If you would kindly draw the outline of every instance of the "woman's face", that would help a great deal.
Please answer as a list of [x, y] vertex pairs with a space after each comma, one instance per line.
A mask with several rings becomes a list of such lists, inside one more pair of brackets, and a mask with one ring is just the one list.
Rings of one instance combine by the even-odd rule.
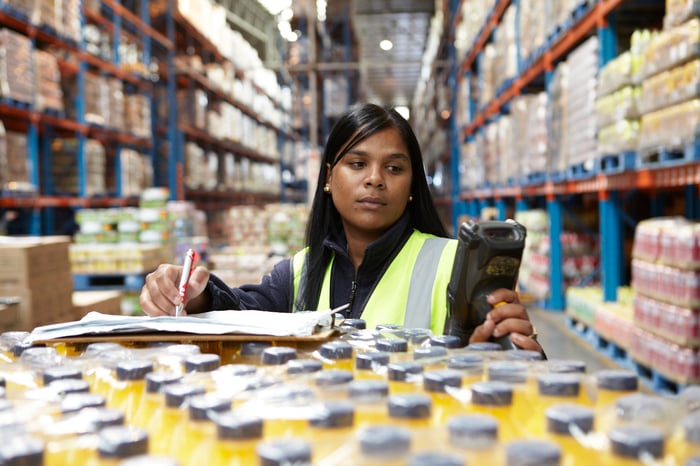
[[328, 168], [327, 182], [333, 202], [341, 217], [346, 236], [360, 238], [371, 241], [377, 238], [399, 219], [403, 213], [409, 200], [412, 181], [412, 170], [409, 152], [398, 130], [391, 128], [378, 132], [356, 145], [353, 149], [346, 153], [336, 165]]

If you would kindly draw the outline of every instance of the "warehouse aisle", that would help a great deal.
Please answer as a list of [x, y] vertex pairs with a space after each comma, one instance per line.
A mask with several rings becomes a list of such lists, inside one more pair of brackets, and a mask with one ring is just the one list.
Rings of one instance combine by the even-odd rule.
[[587, 372], [591, 373], [601, 369], [620, 368], [615, 363], [598, 352], [566, 326], [566, 313], [557, 311], [549, 311], [530, 307], [528, 311], [538, 333], [538, 339], [550, 359], [577, 359], [585, 361], [587, 365]]

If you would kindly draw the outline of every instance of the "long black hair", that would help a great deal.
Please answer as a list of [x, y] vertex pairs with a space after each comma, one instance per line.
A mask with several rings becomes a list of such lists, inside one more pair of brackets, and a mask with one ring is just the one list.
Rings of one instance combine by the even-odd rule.
[[391, 128], [398, 130], [409, 152], [412, 170], [411, 200], [407, 207], [412, 227], [420, 231], [442, 237], [448, 236], [433, 202], [425, 174], [420, 146], [410, 125], [397, 111], [372, 104], [364, 104], [353, 108], [339, 119], [329, 134], [322, 159], [315, 193], [306, 230], [307, 262], [306, 267], [307, 273], [302, 304], [302, 309], [313, 309], [317, 307], [321, 287], [327, 266], [331, 258], [331, 252], [321, 246], [324, 239], [334, 228], [341, 224], [341, 218], [330, 196], [323, 191], [329, 167], [335, 166], [343, 156], [359, 143], [377, 132]]

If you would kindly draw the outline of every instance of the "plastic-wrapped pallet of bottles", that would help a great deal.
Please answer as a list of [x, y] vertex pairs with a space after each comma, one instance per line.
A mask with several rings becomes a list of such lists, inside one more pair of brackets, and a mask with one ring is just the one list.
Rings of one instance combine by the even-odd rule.
[[538, 352], [519, 350], [504, 351], [496, 344], [480, 343], [462, 347], [455, 338], [420, 329], [386, 326], [366, 330], [361, 320], [345, 321], [339, 337], [321, 342], [231, 341], [159, 344], [109, 342], [28, 344], [27, 332], [0, 333], [0, 433], [0, 464], [89, 465], [168, 464], [177, 465], [306, 465], [574, 465], [699, 464], [700, 442], [700, 387], [689, 388], [672, 398], [643, 393], [634, 371], [604, 370], [589, 374], [583, 361], [548, 359]]

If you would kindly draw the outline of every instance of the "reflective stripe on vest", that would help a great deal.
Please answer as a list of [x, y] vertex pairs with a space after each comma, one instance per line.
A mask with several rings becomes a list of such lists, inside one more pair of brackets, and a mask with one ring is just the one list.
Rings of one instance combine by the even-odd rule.
[[[377, 284], [364, 308], [361, 316], [367, 323], [368, 328], [373, 328], [380, 324], [402, 324], [410, 328], [429, 328], [437, 334], [442, 334], [447, 313], [447, 288], [450, 278], [457, 245], [457, 241], [415, 231], [392, 262]], [[296, 301], [305, 285], [304, 273], [306, 258], [306, 249], [296, 254], [292, 262], [294, 277], [294, 311], [299, 310]], [[326, 270], [319, 300], [318, 309], [328, 309], [330, 305], [330, 273], [332, 266], [332, 261]]]

